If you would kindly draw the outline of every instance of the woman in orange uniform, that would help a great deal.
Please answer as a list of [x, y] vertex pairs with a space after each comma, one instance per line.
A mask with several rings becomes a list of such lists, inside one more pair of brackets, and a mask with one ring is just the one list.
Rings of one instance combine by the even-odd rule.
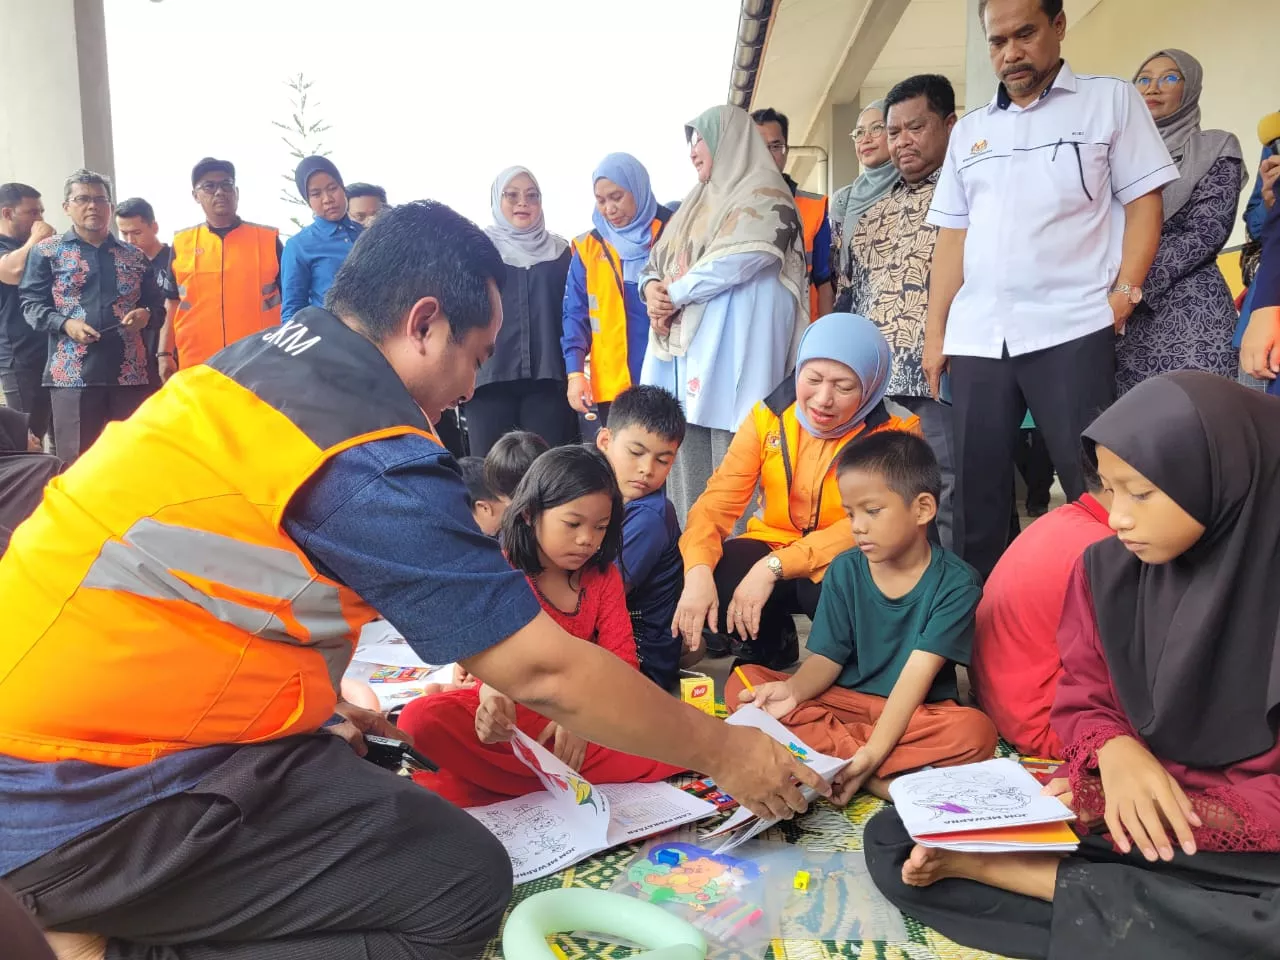
[[[798, 640], [791, 614], [802, 612], [812, 617], [818, 602], [821, 580], [830, 561], [855, 545], [836, 483], [834, 462], [850, 440], [883, 429], [919, 430], [917, 417], [905, 420], [889, 415], [882, 402], [890, 373], [892, 353], [873, 321], [853, 314], [833, 312], [809, 326], [799, 348], [795, 375], [755, 406], [739, 428], [725, 458], [690, 511], [680, 546], [685, 566], [685, 586], [672, 624], [690, 650], [695, 649], [706, 626], [708, 654], [715, 656], [731, 652], [742, 660], [781, 670], [798, 659]], [[758, 509], [742, 537], [728, 538], [758, 485], [762, 490]]]

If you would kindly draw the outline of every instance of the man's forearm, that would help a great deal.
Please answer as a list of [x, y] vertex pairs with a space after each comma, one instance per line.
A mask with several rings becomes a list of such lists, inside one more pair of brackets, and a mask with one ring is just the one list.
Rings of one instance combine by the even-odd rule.
[[834, 304], [834, 291], [832, 281], [822, 283], [818, 287], [817, 310], [817, 315], [810, 320], [815, 320], [832, 312]]
[[0, 282], [16, 287], [21, 281], [29, 254], [37, 242], [33, 236], [22, 246], [0, 257]]
[[173, 353], [173, 327], [178, 301], [174, 300], [166, 300], [164, 320], [158, 336], [158, 353]]
[[929, 275], [929, 291], [926, 326], [926, 339], [940, 344], [944, 339], [948, 316], [954, 300], [963, 284], [963, 262], [966, 230], [939, 228]]
[[571, 637], [542, 612], [531, 623], [499, 645], [461, 662], [463, 667], [487, 684], [586, 739], [604, 746], [699, 771], [709, 770], [723, 733], [722, 722], [674, 699], [640, 673], [596, 645]]
[[1124, 207], [1125, 219], [1122, 247], [1122, 258], [1115, 282], [1142, 286], [1158, 251], [1162, 227], [1163, 204], [1161, 191], [1155, 191], [1135, 200]]

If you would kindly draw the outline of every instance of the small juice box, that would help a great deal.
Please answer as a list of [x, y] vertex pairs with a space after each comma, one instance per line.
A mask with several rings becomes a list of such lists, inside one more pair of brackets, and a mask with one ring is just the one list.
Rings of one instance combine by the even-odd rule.
[[680, 692], [681, 700], [710, 715], [715, 716], [715, 700], [714, 681], [708, 675], [694, 671], [682, 670], [680, 678]]

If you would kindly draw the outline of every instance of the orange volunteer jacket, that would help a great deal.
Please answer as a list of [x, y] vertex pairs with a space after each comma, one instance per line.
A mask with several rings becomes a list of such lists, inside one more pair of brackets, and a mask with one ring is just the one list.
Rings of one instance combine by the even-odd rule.
[[807, 273], [809, 280], [810, 323], [817, 318], [818, 304], [818, 292], [812, 281], [812, 276], [815, 240], [828, 214], [828, 202], [825, 196], [819, 195], [797, 190], [794, 198], [802, 223]]
[[222, 348], [246, 336], [281, 323], [280, 271], [277, 228], [242, 221], [222, 238], [205, 224], [181, 230], [174, 238], [172, 268], [180, 299], [174, 319], [174, 344], [182, 369], [203, 363]]
[[[571, 246], [585, 267], [591, 334], [589, 366], [593, 398], [598, 403], [610, 402], [632, 385], [629, 366], [627, 324], [622, 262], [617, 252], [599, 232], [594, 229], [574, 239]], [[658, 213], [651, 225], [653, 240], [657, 241], [672, 213], [659, 204]]]
[[237, 342], [208, 364], [182, 371], [126, 421], [109, 424], [101, 440], [47, 488], [43, 502], [16, 533], [0, 564], [0, 604], [6, 624], [0, 635], [0, 753], [37, 763], [72, 759], [119, 767], [139, 766], [167, 754], [206, 745], [255, 743], [316, 730], [332, 715], [341, 678], [361, 627], [377, 614], [350, 589], [319, 573], [281, 528], [282, 515], [295, 491], [336, 453], [375, 439], [409, 433], [435, 438], [425, 417], [376, 347], [321, 309], [307, 309], [273, 331]]
[[873, 408], [863, 423], [842, 437], [822, 441], [806, 431], [795, 416], [795, 380], [789, 379], [764, 400], [756, 404], [735, 435], [727, 453], [689, 513], [680, 545], [686, 572], [702, 563], [714, 568], [723, 554], [723, 543], [750, 502], [758, 483], [762, 490], [757, 510], [748, 522], [744, 537], [770, 543], [782, 563], [784, 578], [820, 581], [832, 559], [855, 545], [852, 530], [842, 506], [834, 469], [839, 453], [852, 439], [891, 428], [919, 433], [919, 417], [903, 419], [890, 415], [882, 403]]

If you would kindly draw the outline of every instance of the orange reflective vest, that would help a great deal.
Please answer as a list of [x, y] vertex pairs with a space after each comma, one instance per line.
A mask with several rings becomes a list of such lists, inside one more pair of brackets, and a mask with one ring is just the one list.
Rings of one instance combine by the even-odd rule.
[[[632, 385], [630, 372], [624, 282], [622, 261], [614, 247], [595, 229], [574, 239], [572, 246], [585, 268], [589, 318], [592, 335], [590, 355], [590, 373], [593, 398], [598, 403], [610, 402]], [[653, 239], [657, 240], [672, 214], [661, 205], [651, 226]]]
[[[920, 431], [918, 417], [903, 419], [890, 415], [881, 403], [869, 413], [861, 428], [836, 440], [816, 441], [806, 434], [796, 415], [794, 379], [789, 379], [768, 397], [754, 406], [751, 416], [761, 444], [760, 509], [749, 519], [745, 536], [779, 545], [789, 544], [817, 530], [848, 523], [837, 485], [835, 465], [841, 451], [854, 439], [884, 430]], [[807, 473], [814, 482], [802, 487], [796, 479], [802, 433], [809, 442], [823, 443], [819, 469]]]
[[361, 443], [411, 432], [435, 439], [427, 419], [376, 348], [325, 311], [309, 308], [265, 335], [239, 340], [212, 362], [179, 372], [130, 419], [108, 425], [103, 438], [46, 489], [44, 501], [16, 533], [0, 564], [0, 608], [5, 611], [0, 640], [0, 753], [30, 761], [82, 760], [117, 767], [137, 766], [178, 751], [214, 744], [249, 744], [317, 730], [333, 713], [339, 683], [361, 627], [377, 615], [355, 592], [319, 572], [282, 529], [282, 516], [295, 491], [332, 456]]
[[810, 322], [818, 318], [818, 292], [812, 281], [813, 258], [815, 238], [829, 214], [827, 197], [797, 190], [794, 198], [798, 212], [802, 222], [806, 265], [810, 282], [809, 290], [810, 302]]
[[180, 299], [174, 319], [174, 344], [182, 369], [203, 363], [228, 344], [281, 322], [280, 264], [277, 252], [278, 229], [242, 221], [222, 238], [205, 224], [181, 230], [173, 239], [172, 268]]

